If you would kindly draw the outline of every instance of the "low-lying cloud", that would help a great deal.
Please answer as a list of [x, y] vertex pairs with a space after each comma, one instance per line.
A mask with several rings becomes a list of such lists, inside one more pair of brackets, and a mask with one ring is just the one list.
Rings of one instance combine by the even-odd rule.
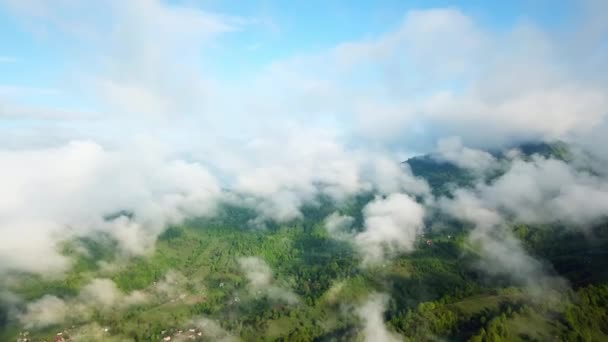
[[369, 295], [365, 302], [361, 306], [357, 308], [356, 313], [362, 322], [363, 326], [362, 334], [364, 342], [393, 342], [402, 341], [403, 339], [400, 335], [389, 330], [386, 325], [384, 319], [384, 314], [389, 297], [384, 294], [374, 293]]
[[42, 328], [53, 325], [63, 324], [69, 320], [76, 321], [84, 321], [88, 319], [94, 311], [115, 310], [146, 302], [147, 298], [143, 292], [136, 291], [126, 294], [119, 290], [114, 282], [108, 279], [93, 279], [81, 289], [78, 295], [72, 298], [63, 299], [53, 295], [46, 295], [34, 301], [27, 303], [23, 312], [18, 315], [20, 322], [27, 328]]
[[436, 160], [440, 162], [448, 162], [459, 167], [472, 171], [479, 175], [483, 173], [495, 165], [496, 159], [489, 152], [468, 148], [463, 145], [460, 137], [451, 137], [438, 140], [436, 154], [432, 154]]
[[63, 323], [68, 315], [70, 309], [66, 303], [61, 299], [55, 296], [50, 295], [46, 295], [41, 298], [27, 305], [26, 312], [20, 316], [20, 320], [25, 327], [45, 327], [51, 325]]
[[544, 224], [563, 224], [572, 229], [586, 229], [606, 218], [608, 211], [606, 205], [608, 197], [607, 182], [586, 170], [581, 170], [572, 165], [556, 159], [549, 159], [536, 155], [528, 160], [516, 158], [510, 161], [510, 165], [504, 174], [488, 183], [481, 179], [472, 189], [457, 189], [451, 198], [441, 197], [436, 204], [445, 212], [457, 218], [474, 223], [475, 227], [470, 233], [469, 240], [474, 246], [478, 246], [482, 256], [481, 267], [490, 274], [507, 276], [519, 283], [535, 289], [562, 289], [567, 286], [565, 281], [551, 274], [548, 267], [530, 255], [509, 229], [509, 224], [522, 223], [535, 225]]
[[386, 153], [346, 147], [339, 138], [325, 132], [298, 132], [291, 136], [280, 139], [257, 139], [231, 154], [226, 163], [217, 166], [234, 180], [232, 190], [245, 196], [245, 204], [253, 207], [259, 212], [262, 219], [270, 219], [282, 222], [301, 217], [300, 209], [303, 204], [314, 202], [320, 194], [339, 202], [361, 192], [375, 191], [385, 194], [405, 191], [417, 195], [424, 195], [430, 192], [428, 185], [422, 180], [413, 176], [408, 166], [402, 165], [397, 157]]
[[409, 195], [401, 193], [393, 193], [387, 196], [378, 196], [370, 202], [362, 209], [363, 217], [363, 226], [358, 232], [354, 228], [355, 218], [335, 212], [326, 217], [323, 225], [331, 237], [340, 240], [351, 242], [361, 254], [363, 265], [372, 265], [377, 264], [398, 254], [413, 251], [415, 243], [424, 228], [425, 207]]
[[264, 294], [268, 296], [269, 298], [286, 302], [289, 304], [295, 304], [299, 302], [299, 299], [295, 293], [289, 289], [276, 285], [274, 278], [273, 280], [272, 270], [268, 264], [260, 258], [254, 257], [245, 257], [238, 260], [239, 265], [249, 281], [249, 289], [252, 295]]
[[371, 264], [379, 262], [400, 252], [409, 252], [413, 250], [415, 242], [424, 227], [425, 208], [411, 197], [405, 194], [395, 193], [384, 198], [380, 197], [371, 202], [363, 209], [364, 221], [363, 231], [354, 237], [355, 244], [362, 253], [364, 264]]
[[[457, 190], [455, 198], [459, 204], [452, 201], [445, 202], [449, 211], [463, 210], [459, 216], [467, 216], [471, 210], [487, 212], [470, 213], [475, 222], [481, 219], [498, 221], [498, 217], [491, 217], [490, 211], [499, 212], [508, 218], [518, 222], [533, 224], [552, 223], [561, 223], [584, 228], [605, 218], [608, 211], [608, 182], [586, 170], [577, 169], [576, 166], [557, 159], [549, 159], [536, 155], [531, 160], [513, 159], [509, 167], [503, 175], [488, 184], [483, 181], [478, 182], [472, 190]], [[466, 209], [472, 205], [475, 209]]]
[[342, 215], [339, 213], [335, 212], [324, 219], [324, 225], [327, 231], [331, 237], [336, 239], [343, 240], [348, 240], [352, 238], [354, 233], [351, 230], [355, 221], [353, 217], [346, 215]]
[[[202, 165], [181, 160], [166, 160], [161, 151], [152, 145], [143, 145], [133, 151], [114, 151], [108, 150], [93, 142], [73, 142], [65, 146], [33, 150], [0, 150], [0, 184], [10, 196], [3, 196], [0, 200], [0, 232], [6, 239], [0, 248], [0, 256], [4, 261], [0, 267], [0, 271], [19, 270], [41, 273], [65, 271], [71, 262], [58, 252], [58, 242], [100, 231], [107, 233], [115, 239], [123, 252], [133, 255], [141, 255], [153, 247], [156, 236], [170, 223], [177, 223], [186, 217], [212, 213], [221, 188], [214, 178]], [[105, 220], [108, 216], [125, 210], [132, 212], [134, 216], [130, 218], [124, 216], [111, 220]]]

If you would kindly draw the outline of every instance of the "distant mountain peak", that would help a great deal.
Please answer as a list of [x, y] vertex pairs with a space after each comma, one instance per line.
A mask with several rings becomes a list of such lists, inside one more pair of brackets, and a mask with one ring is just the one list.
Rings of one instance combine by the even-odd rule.
[[[439, 153], [434, 152], [428, 154], [417, 156], [410, 158], [403, 163], [408, 165], [415, 176], [425, 179], [431, 187], [435, 195], [449, 194], [454, 187], [465, 187], [472, 186], [479, 175], [475, 175], [473, 171], [461, 167], [452, 162], [441, 158]], [[568, 162], [572, 159], [571, 150], [567, 143], [560, 141], [547, 142], [539, 141], [531, 141], [496, 150], [485, 150], [499, 161], [508, 159], [510, 152], [515, 150], [519, 151], [521, 157], [525, 160], [529, 159], [534, 155], [538, 155], [543, 157], [556, 159]]]

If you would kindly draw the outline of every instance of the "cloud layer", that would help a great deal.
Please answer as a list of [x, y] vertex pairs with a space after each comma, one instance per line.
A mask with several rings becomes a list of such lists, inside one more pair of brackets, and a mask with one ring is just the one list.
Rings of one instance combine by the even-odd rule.
[[76, 321], [85, 321], [90, 318], [94, 311], [116, 310], [145, 302], [147, 298], [142, 292], [134, 291], [128, 294], [122, 293], [117, 287], [115, 283], [108, 279], [93, 279], [81, 289], [77, 297], [66, 299], [62, 299], [52, 295], [46, 295], [38, 299], [27, 304], [22, 313], [18, 315], [20, 322], [27, 328], [42, 328], [53, 325], [64, 324], [67, 320]]
[[486, 225], [497, 224], [503, 219], [494, 213], [499, 212], [505, 216], [518, 222], [534, 224], [551, 223], [561, 223], [583, 228], [605, 218], [608, 211], [608, 183], [605, 179], [560, 160], [535, 156], [527, 162], [521, 159], [513, 160], [506, 173], [488, 185], [481, 180], [472, 190], [457, 190], [454, 200], [443, 199], [441, 203], [447, 210], [459, 216]]
[[566, 287], [566, 281], [551, 274], [547, 266], [530, 255], [508, 227], [514, 223], [523, 223], [535, 226], [546, 224], [559, 224], [574, 229], [586, 230], [607, 218], [608, 208], [605, 204], [608, 198], [607, 181], [589, 171], [577, 168], [576, 164], [568, 164], [558, 159], [549, 159], [536, 155], [527, 160], [514, 157], [504, 174], [488, 183], [481, 178], [472, 189], [457, 189], [452, 197], [443, 197], [438, 199], [437, 206], [443, 211], [459, 219], [473, 223], [476, 227], [469, 233], [469, 240], [474, 248], [478, 248], [482, 257], [480, 265], [488, 274], [506, 276], [521, 284], [537, 290], [562, 289]]
[[[69, 266], [69, 261], [59, 254], [57, 243], [79, 236], [84, 236], [98, 231], [107, 233], [118, 242], [120, 248], [127, 254], [142, 255], [153, 246], [156, 237], [168, 223], [178, 222], [186, 216], [210, 214], [221, 191], [217, 182], [200, 164], [174, 160], [166, 160], [161, 151], [152, 145], [141, 145], [136, 150], [124, 151], [114, 151], [108, 150], [93, 142], [73, 142], [61, 147], [30, 150], [0, 150], [0, 183], [8, 195], [0, 198], [0, 233], [6, 239], [0, 250], [0, 255], [4, 261], [1, 266], [2, 270], [13, 269], [37, 272], [62, 272]], [[126, 210], [136, 214], [132, 219], [124, 216], [109, 221], [103, 218]]]

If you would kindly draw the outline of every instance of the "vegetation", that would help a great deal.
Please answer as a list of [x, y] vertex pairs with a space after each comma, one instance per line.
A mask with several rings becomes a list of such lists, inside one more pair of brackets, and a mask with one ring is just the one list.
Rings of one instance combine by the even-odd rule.
[[[584, 233], [565, 226], [545, 226], [513, 225], [512, 229], [529, 253], [546, 262], [548, 268], [569, 281], [570, 288], [554, 294], [554, 302], [506, 280], [488, 277], [479, 270], [479, 257], [467, 244], [466, 236], [471, 228], [440, 216], [432, 217], [414, 252], [400, 255], [384, 264], [372, 267], [361, 267], [361, 258], [351, 243], [332, 238], [325, 229], [323, 219], [334, 210], [353, 216], [356, 228], [362, 225], [361, 210], [374, 196], [365, 193], [337, 207], [325, 198], [305, 208], [303, 218], [283, 225], [269, 223], [265, 228], [251, 227], [256, 214], [246, 208], [226, 204], [214, 218], [198, 218], [170, 227], [160, 236], [152, 254], [140, 257], [122, 256], [113, 240], [103, 235], [70, 241], [62, 246], [64, 254], [74, 259], [74, 267], [64, 276], [51, 279], [29, 274], [13, 274], [5, 287], [25, 301], [15, 305], [22, 312], [26, 303], [51, 295], [63, 299], [70, 310], [77, 310], [82, 289], [95, 278], [111, 279], [124, 296], [109, 309], [101, 306], [86, 307], [86, 314], [66, 315], [64, 322], [26, 329], [8, 310], [16, 307], [5, 300], [0, 313], [0, 341], [15, 341], [26, 330], [31, 341], [51, 340], [59, 332], [86, 340], [154, 341], [194, 329], [197, 340], [217, 340], [218, 329], [247, 341], [267, 340], [286, 341], [349, 341], [360, 339], [361, 321], [352, 311], [372, 293], [379, 292], [391, 295], [384, 316], [388, 328], [409, 341], [435, 341], [441, 339], [460, 341], [608, 341], [608, 224], [599, 224]], [[437, 193], [449, 193], [451, 181], [461, 186], [473, 181], [465, 172], [447, 164], [438, 166], [423, 158], [408, 161], [414, 172], [425, 175]], [[294, 293], [298, 300], [293, 302], [278, 298], [273, 292], [252, 288], [239, 259], [256, 256], [272, 269], [272, 287]], [[123, 306], [129, 294], [142, 294], [146, 299]], [[213, 320], [221, 329], [199, 323], [200, 319]]]

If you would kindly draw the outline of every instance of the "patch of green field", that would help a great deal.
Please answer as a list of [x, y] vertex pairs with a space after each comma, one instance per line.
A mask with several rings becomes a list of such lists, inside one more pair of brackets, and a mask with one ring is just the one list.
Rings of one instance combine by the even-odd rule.
[[509, 341], [540, 341], [559, 340], [560, 332], [555, 326], [551, 324], [551, 320], [535, 312], [530, 312], [525, 314], [516, 316], [507, 320], [506, 323], [506, 328], [508, 332], [508, 337], [504, 340]]

